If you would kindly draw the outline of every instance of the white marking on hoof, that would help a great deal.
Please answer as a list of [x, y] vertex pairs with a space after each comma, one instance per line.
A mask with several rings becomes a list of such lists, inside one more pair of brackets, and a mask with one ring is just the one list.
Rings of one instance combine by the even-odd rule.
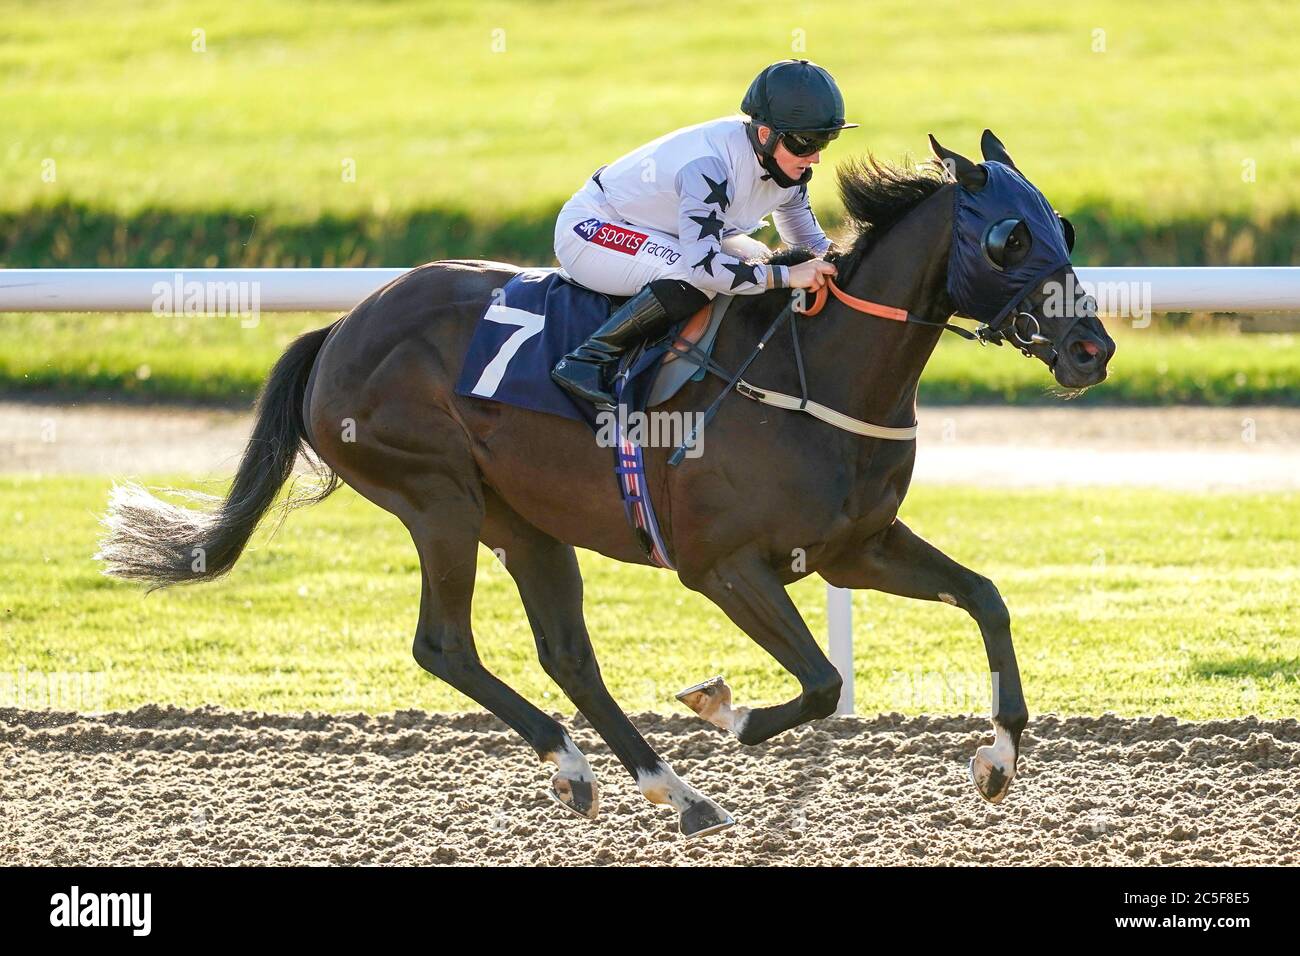
[[560, 774], [566, 778], [588, 782], [594, 782], [596, 778], [585, 756], [566, 734], [564, 738], [564, 744], [562, 748], [544, 755], [541, 759], [555, 764], [559, 770]]
[[733, 707], [731, 692], [723, 677], [719, 676], [688, 688], [677, 694], [676, 698], [684, 703], [703, 719], [717, 727], [738, 736], [748, 720], [750, 709], [746, 707]]
[[652, 803], [672, 805], [679, 813], [679, 830], [685, 837], [698, 837], [714, 833], [733, 825], [734, 819], [718, 805], [685, 783], [666, 764], [661, 764], [654, 772], [639, 773], [636, 778], [638, 788]]
[[995, 740], [993, 744], [979, 747], [969, 764], [969, 774], [977, 790], [984, 799], [993, 804], [1000, 803], [1007, 794], [1015, 774], [1016, 753], [1009, 731], [1000, 725], [995, 725]]
[[651, 804], [667, 804], [681, 813], [708, 798], [674, 773], [667, 763], [660, 763], [658, 770], [637, 774], [637, 787]]
[[574, 813], [588, 819], [597, 819], [599, 808], [599, 795], [595, 776], [586, 758], [566, 735], [563, 748], [545, 755], [543, 759], [555, 764], [560, 769], [551, 779], [548, 794], [552, 800]]
[[655, 771], [638, 773], [635, 778], [638, 788], [651, 803], [671, 805], [680, 812], [688, 807], [691, 803], [705, 798], [679, 778], [671, 768], [662, 764]]

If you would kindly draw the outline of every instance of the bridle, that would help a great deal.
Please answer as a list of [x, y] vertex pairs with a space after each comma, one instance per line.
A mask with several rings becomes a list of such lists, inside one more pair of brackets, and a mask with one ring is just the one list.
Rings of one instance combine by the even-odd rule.
[[[791, 298], [735, 373], [721, 367], [694, 344], [675, 341], [668, 347], [677, 354], [691, 357], [696, 364], [727, 382], [682, 443], [669, 458], [669, 466], [678, 466], [699, 432], [711, 421], [725, 397], [733, 391], [757, 402], [811, 415], [839, 429], [866, 437], [898, 441], [914, 441], [918, 426], [883, 426], [851, 417], [811, 399], [799, 339], [797, 315], [814, 316], [821, 312], [832, 295], [850, 310], [888, 320], [949, 330], [967, 340], [1000, 346], [1006, 340], [1028, 357], [1035, 357], [1032, 348], [1048, 348], [1047, 365], [1054, 368], [1061, 353], [1057, 342], [1042, 333], [1039, 317], [1022, 307], [1027, 299], [1052, 272], [1068, 264], [1068, 252], [1063, 245], [1058, 256], [1040, 256], [1032, 275], [1010, 290], [999, 310], [987, 308], [990, 289], [977, 287], [968, 295], [953, 295], [953, 259], [949, 256], [949, 295], [964, 315], [993, 314], [993, 318], [982, 323], [973, 331], [947, 321], [922, 318], [903, 308], [886, 305], [846, 293], [829, 276], [808, 305], [804, 289], [792, 290]], [[753, 385], [742, 377], [779, 326], [789, 320], [793, 352], [801, 394], [791, 395]], [[1064, 342], [1085, 311], [1078, 309], [1060, 340]], [[1008, 176], [997, 163], [992, 163], [990, 176]], [[960, 200], [962, 190], [954, 194]]]
[[[894, 321], [936, 327], [952, 332], [970, 341], [1001, 346], [1004, 341], [1010, 342], [1026, 356], [1032, 357], [1031, 346], [1047, 346], [1053, 350], [1049, 363], [1054, 361], [1059, 350], [1055, 341], [1042, 334], [1039, 320], [1033, 313], [1020, 309], [1018, 302], [992, 323], [982, 324], [973, 331], [946, 321], [924, 319], [905, 309], [886, 305], [852, 295], [841, 289], [829, 276], [824, 285], [815, 294], [811, 305], [801, 308], [796, 306], [795, 311], [808, 316], [817, 316], [828, 300], [828, 291], [845, 306], [858, 312]], [[1075, 324], [1087, 313], [1076, 309], [1076, 315], [1061, 337], [1061, 341], [1066, 341]], [[1021, 321], [1023, 317], [1031, 324], [1022, 336]], [[796, 299], [802, 290], [795, 290]]]
[[[698, 434], [713, 418], [725, 397], [733, 391], [751, 400], [788, 410], [806, 413], [844, 431], [866, 437], [897, 441], [910, 441], [916, 438], [917, 426], [883, 426], [853, 418], [810, 399], [795, 315], [817, 316], [828, 302], [828, 292], [851, 310], [888, 320], [945, 329], [982, 345], [1011, 341], [1025, 356], [1034, 357], [1029, 347], [1046, 345], [1053, 349], [1047, 363], [1054, 366], [1059, 353], [1055, 343], [1042, 334], [1037, 317], [1018, 307], [1028, 293], [1029, 283], [1019, 299], [991, 323], [982, 324], [974, 331], [943, 321], [925, 319], [903, 309], [848, 294], [828, 276], [824, 285], [818, 289], [809, 307], [802, 289], [793, 290], [790, 299], [737, 371], [732, 373], [719, 365], [696, 345], [679, 339], [671, 342], [668, 348], [726, 381], [726, 385], [706, 410], [685, 440], [668, 459], [673, 468], [680, 464], [688, 448], [693, 446]], [[788, 319], [790, 323], [793, 354], [797, 368], [801, 394], [797, 396], [753, 385], [742, 378], [745, 372], [781, 324]], [[1020, 327], [1021, 316], [1033, 323], [1033, 330], [1022, 336]], [[1066, 329], [1062, 340], [1082, 316], [1081, 311]]]

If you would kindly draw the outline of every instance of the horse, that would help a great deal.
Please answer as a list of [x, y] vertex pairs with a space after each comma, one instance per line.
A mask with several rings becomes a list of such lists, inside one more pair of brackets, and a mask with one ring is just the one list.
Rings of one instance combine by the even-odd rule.
[[[288, 495], [284, 508], [320, 501], [342, 482], [404, 522], [418, 553], [422, 588], [412, 654], [420, 666], [498, 716], [555, 769], [547, 791], [561, 806], [587, 819], [598, 817], [599, 790], [592, 768], [565, 728], [486, 669], [477, 653], [470, 612], [479, 542], [496, 552], [517, 586], [543, 668], [602, 737], [648, 800], [675, 808], [684, 836], [711, 834], [734, 823], [730, 813], [680, 778], [637, 731], [604, 685], [583, 616], [583, 582], [574, 548], [582, 547], [632, 565], [651, 563], [628, 528], [608, 456], [585, 423], [455, 394], [455, 382], [477, 321], [518, 266], [483, 260], [445, 260], [419, 266], [380, 289], [333, 324], [298, 337], [276, 362], [257, 400], [254, 426], [228, 493], [207, 511], [175, 506], [130, 483], [114, 486], [98, 555], [109, 575], [159, 586], [213, 580], [231, 569], [303, 453], [325, 479], [312, 492]], [[842, 681], [786, 592], [786, 586], [814, 572], [838, 588], [868, 589], [957, 606], [973, 618], [983, 638], [993, 687], [993, 742], [977, 747], [968, 768], [976, 790], [987, 802], [1001, 802], [1012, 783], [1028, 716], [1005, 602], [994, 584], [919, 537], [897, 517], [914, 469], [915, 442], [864, 437], [815, 419], [732, 396], [709, 426], [707, 453], [669, 468], [666, 449], [646, 449], [646, 480], [681, 584], [706, 596], [796, 679], [800, 693], [781, 704], [738, 706], [719, 677], [677, 695], [703, 718], [750, 746], [836, 711]], [[768, 347], [751, 363], [748, 375], [774, 389], [807, 386], [820, 404], [889, 427], [914, 425], [918, 380], [950, 317], [988, 312], [981, 342], [1009, 342], [1046, 366], [1066, 395], [1102, 382], [1116, 346], [1084, 299], [1077, 313], [1045, 306], [1073, 274], [1068, 258], [1069, 231], [986, 129], [979, 164], [930, 140], [933, 157], [927, 164], [895, 166], [870, 156], [845, 162], [838, 174], [850, 239], [830, 254], [843, 287], [816, 316], [794, 315], [802, 342], [801, 367], [788, 348]], [[715, 339], [713, 359], [719, 366], [737, 368], [792, 295], [784, 290], [736, 298]], [[1002, 216], [967, 250], [962, 224], [994, 179], [1005, 183]], [[682, 413], [707, 406], [726, 388], [718, 377], [689, 382], [664, 408]], [[907, 321], [888, 321], [861, 314], [861, 302], [891, 302]], [[1016, 268], [1035, 254], [1050, 265], [1024, 281]], [[810, 253], [788, 249], [773, 260], [797, 261]]]

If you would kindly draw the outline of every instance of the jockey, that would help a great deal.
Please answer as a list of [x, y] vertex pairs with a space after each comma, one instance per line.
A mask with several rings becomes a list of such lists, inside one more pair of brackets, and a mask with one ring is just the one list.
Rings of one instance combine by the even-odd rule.
[[[717, 294], [755, 294], [779, 288], [820, 289], [836, 267], [821, 258], [831, 245], [811, 209], [806, 188], [823, 149], [847, 127], [841, 93], [827, 71], [806, 60], [784, 60], [768, 66], [754, 79], [740, 106], [745, 115], [721, 118], [671, 132], [602, 167], [562, 208], [555, 229], [555, 253], [565, 273], [583, 286], [609, 295], [632, 296], [583, 344], [560, 360], [551, 378], [573, 396], [600, 405], [614, 405], [609, 377], [628, 348], [662, 337], [675, 324], [691, 316]], [[769, 213], [784, 243], [808, 247], [819, 257], [791, 266], [762, 263], [770, 250], [749, 235], [764, 226]]]

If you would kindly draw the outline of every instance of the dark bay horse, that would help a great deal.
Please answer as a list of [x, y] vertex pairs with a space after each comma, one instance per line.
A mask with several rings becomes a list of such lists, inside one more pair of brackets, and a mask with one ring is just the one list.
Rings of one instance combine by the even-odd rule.
[[[166, 504], [135, 485], [115, 488], [100, 556], [109, 574], [163, 585], [213, 579], [231, 568], [306, 448], [322, 462], [328, 482], [307, 500], [319, 500], [341, 480], [404, 522], [419, 554], [423, 588], [412, 653], [419, 664], [504, 720], [545, 760], [557, 764], [550, 793], [570, 810], [594, 819], [598, 808], [596, 777], [564, 728], [485, 669], [476, 651], [470, 612], [479, 542], [497, 551], [517, 584], [543, 667], [601, 735], [649, 800], [674, 806], [685, 835], [711, 833], [733, 822], [724, 810], [681, 780], [640, 735], [605, 688], [584, 621], [577, 546], [630, 563], [649, 564], [626, 524], [607, 449], [598, 446], [586, 424], [454, 394], [454, 386], [476, 322], [517, 267], [485, 261], [446, 261], [418, 267], [374, 294], [333, 325], [299, 337], [276, 363], [259, 399], [253, 432], [228, 495], [207, 513]], [[994, 585], [915, 535], [897, 516], [912, 474], [915, 443], [862, 437], [809, 417], [731, 396], [709, 428], [705, 454], [669, 469], [666, 449], [646, 449], [648, 482], [680, 581], [706, 596], [796, 678], [801, 692], [786, 703], [748, 708], [732, 704], [730, 690], [718, 679], [683, 692], [682, 699], [708, 720], [751, 745], [835, 710], [842, 682], [786, 593], [786, 585], [814, 572], [838, 587], [870, 589], [958, 606], [979, 624], [993, 678], [994, 742], [975, 750], [970, 776], [984, 799], [999, 802], [1011, 784], [1027, 719], [1006, 606]], [[894, 168], [874, 160], [847, 164], [840, 173], [841, 193], [855, 235], [836, 259], [846, 293], [907, 310], [908, 323], [873, 319], [832, 298], [817, 316], [798, 318], [810, 394], [818, 403], [886, 427], [914, 424], [918, 380], [948, 318], [960, 309], [950, 268], [958, 259], [956, 217], [1014, 163], [987, 130], [980, 165], [931, 142], [937, 162], [931, 171]], [[1052, 287], [1073, 276], [1067, 258], [1008, 298], [991, 338], [1006, 338], [1048, 366], [1060, 386], [1075, 391], [1102, 381], [1115, 346], [1091, 311], [1069, 316], [1045, 307]], [[988, 225], [978, 255], [962, 252], [964, 268], [988, 268], [990, 275], [964, 276], [966, 284], [1005, 279], [1026, 256], [1063, 248], [1063, 225], [1043, 226], [1027, 208], [1046, 200], [1016, 172], [1011, 202], [1027, 209]], [[736, 301], [717, 337], [714, 358], [735, 369], [789, 299], [788, 289]], [[745, 376], [754, 384], [797, 393], [799, 383], [790, 347], [777, 337]], [[710, 378], [688, 384], [665, 408], [682, 412], [703, 409], [723, 386]]]

